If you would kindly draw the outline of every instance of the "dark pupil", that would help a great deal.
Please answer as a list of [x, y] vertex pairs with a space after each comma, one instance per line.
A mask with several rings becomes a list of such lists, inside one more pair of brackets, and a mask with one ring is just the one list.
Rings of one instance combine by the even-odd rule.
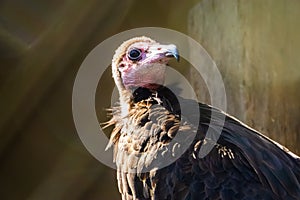
[[140, 59], [141, 55], [141, 51], [138, 49], [132, 49], [131, 51], [130, 49], [129, 56], [128, 54], [129, 59], [135, 61]]

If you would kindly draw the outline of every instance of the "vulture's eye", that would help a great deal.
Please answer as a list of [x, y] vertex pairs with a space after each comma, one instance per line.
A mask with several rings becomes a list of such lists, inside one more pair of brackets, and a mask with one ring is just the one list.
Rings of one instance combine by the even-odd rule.
[[140, 59], [142, 55], [142, 54], [141, 50], [137, 49], [134, 49], [130, 50], [128, 54], [128, 58], [133, 61], [137, 61], [140, 60]]

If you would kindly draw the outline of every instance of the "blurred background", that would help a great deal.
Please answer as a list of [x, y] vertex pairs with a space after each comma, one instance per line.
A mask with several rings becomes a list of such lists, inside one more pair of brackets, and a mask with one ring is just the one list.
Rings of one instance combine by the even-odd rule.
[[[254, 0], [250, 1], [230, 0], [194, 0], [188, 1], [172, 0], [132, 1], [102, 0], [75, 1], [67, 0], [1, 0], [0, 5], [0, 57], [1, 61], [0, 84], [0, 199], [120, 199], [113, 170], [105, 166], [88, 153], [78, 137], [72, 118], [72, 88], [77, 71], [84, 59], [93, 48], [107, 38], [122, 31], [137, 27], [152, 26], [170, 28], [184, 33], [194, 38], [205, 48], [215, 61], [221, 72], [225, 83], [229, 113], [245, 122], [266, 135], [286, 146], [295, 153], [300, 154], [300, 121], [300, 93], [298, 88], [300, 84], [300, 28], [299, 24], [300, 14], [300, 2], [296, 0]], [[190, 66], [180, 70], [188, 78], [198, 93], [200, 99], [209, 103], [209, 98], [200, 76]], [[107, 121], [105, 109], [110, 105], [110, 94], [96, 97], [99, 122]], [[109, 69], [105, 76], [107, 87], [99, 88], [102, 93], [110, 93], [114, 86]]]

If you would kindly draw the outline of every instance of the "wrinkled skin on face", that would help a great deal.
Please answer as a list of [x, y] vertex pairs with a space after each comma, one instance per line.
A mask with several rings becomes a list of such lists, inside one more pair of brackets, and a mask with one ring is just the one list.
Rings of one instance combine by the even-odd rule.
[[165, 71], [167, 63], [172, 57], [177, 57], [178, 55], [175, 45], [162, 45], [158, 43], [139, 42], [133, 44], [127, 48], [126, 54], [123, 57], [118, 66], [118, 69], [121, 74], [121, 78], [124, 85], [126, 89], [141, 87], [150, 88], [148, 89], [154, 88], [158, 85], [163, 85], [165, 78]]

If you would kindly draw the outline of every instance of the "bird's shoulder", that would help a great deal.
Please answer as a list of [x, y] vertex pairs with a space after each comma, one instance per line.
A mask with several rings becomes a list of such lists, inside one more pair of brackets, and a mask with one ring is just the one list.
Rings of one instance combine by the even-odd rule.
[[[124, 119], [116, 113], [115, 128], [113, 132], [115, 147], [115, 157], [119, 156], [120, 165], [125, 166], [137, 172], [141, 172], [144, 165], [151, 166], [158, 157], [163, 158], [164, 148], [171, 152], [175, 148], [166, 148], [176, 135], [183, 135], [183, 139], [193, 137], [189, 146], [169, 167], [165, 168], [166, 172], [158, 171], [151, 178], [152, 182], [156, 179], [162, 180], [156, 177], [165, 177], [160, 190], [172, 189], [174, 194], [192, 198], [192, 195], [207, 197], [212, 197], [216, 194], [225, 198], [231, 196], [240, 199], [246, 196], [256, 198], [274, 198], [278, 197], [294, 199], [300, 196], [300, 162], [299, 158], [272, 140], [252, 129], [233, 117], [217, 109], [205, 104], [198, 103], [199, 110], [190, 109], [189, 103], [196, 103], [191, 100], [183, 99], [180, 109], [188, 109], [189, 116], [181, 116], [177, 109], [180, 107], [173, 107], [156, 98], [152, 98], [135, 102], [131, 107], [129, 114]], [[204, 157], [199, 156], [200, 149], [211, 143], [214, 143], [211, 151]], [[218, 139], [206, 137], [208, 129], [221, 131]], [[199, 113], [199, 124], [189, 124], [190, 120]], [[190, 134], [192, 128], [182, 128], [183, 124], [197, 129], [196, 135]], [[164, 182], [170, 179], [174, 184]], [[149, 180], [149, 175], [142, 177]], [[122, 153], [120, 149], [125, 150], [126, 154]], [[151, 184], [146, 186], [151, 190]], [[137, 179], [133, 177], [129, 182]]]
[[[219, 188], [220, 191], [226, 191], [223, 195], [234, 193], [234, 191], [242, 191], [249, 196], [269, 198], [274, 197], [297, 199], [300, 195], [300, 161], [299, 157], [289, 151], [283, 146], [279, 144], [231, 116], [219, 110], [208, 105], [199, 103], [200, 121], [199, 126], [199, 130], [206, 132], [208, 129], [213, 130], [221, 130], [219, 137], [212, 151], [206, 156], [202, 158], [198, 157], [192, 161], [193, 165], [191, 166], [193, 173], [199, 174], [197, 180], [207, 180], [204, 187], [216, 187], [218, 182], [223, 189]], [[201, 148], [212, 140], [207, 134], [205, 139], [201, 140], [202, 146], [195, 148], [193, 153], [197, 154]], [[225, 188], [230, 185], [232, 188]], [[258, 196], [263, 194], [267, 196]], [[241, 195], [243, 192], [239, 192]]]

